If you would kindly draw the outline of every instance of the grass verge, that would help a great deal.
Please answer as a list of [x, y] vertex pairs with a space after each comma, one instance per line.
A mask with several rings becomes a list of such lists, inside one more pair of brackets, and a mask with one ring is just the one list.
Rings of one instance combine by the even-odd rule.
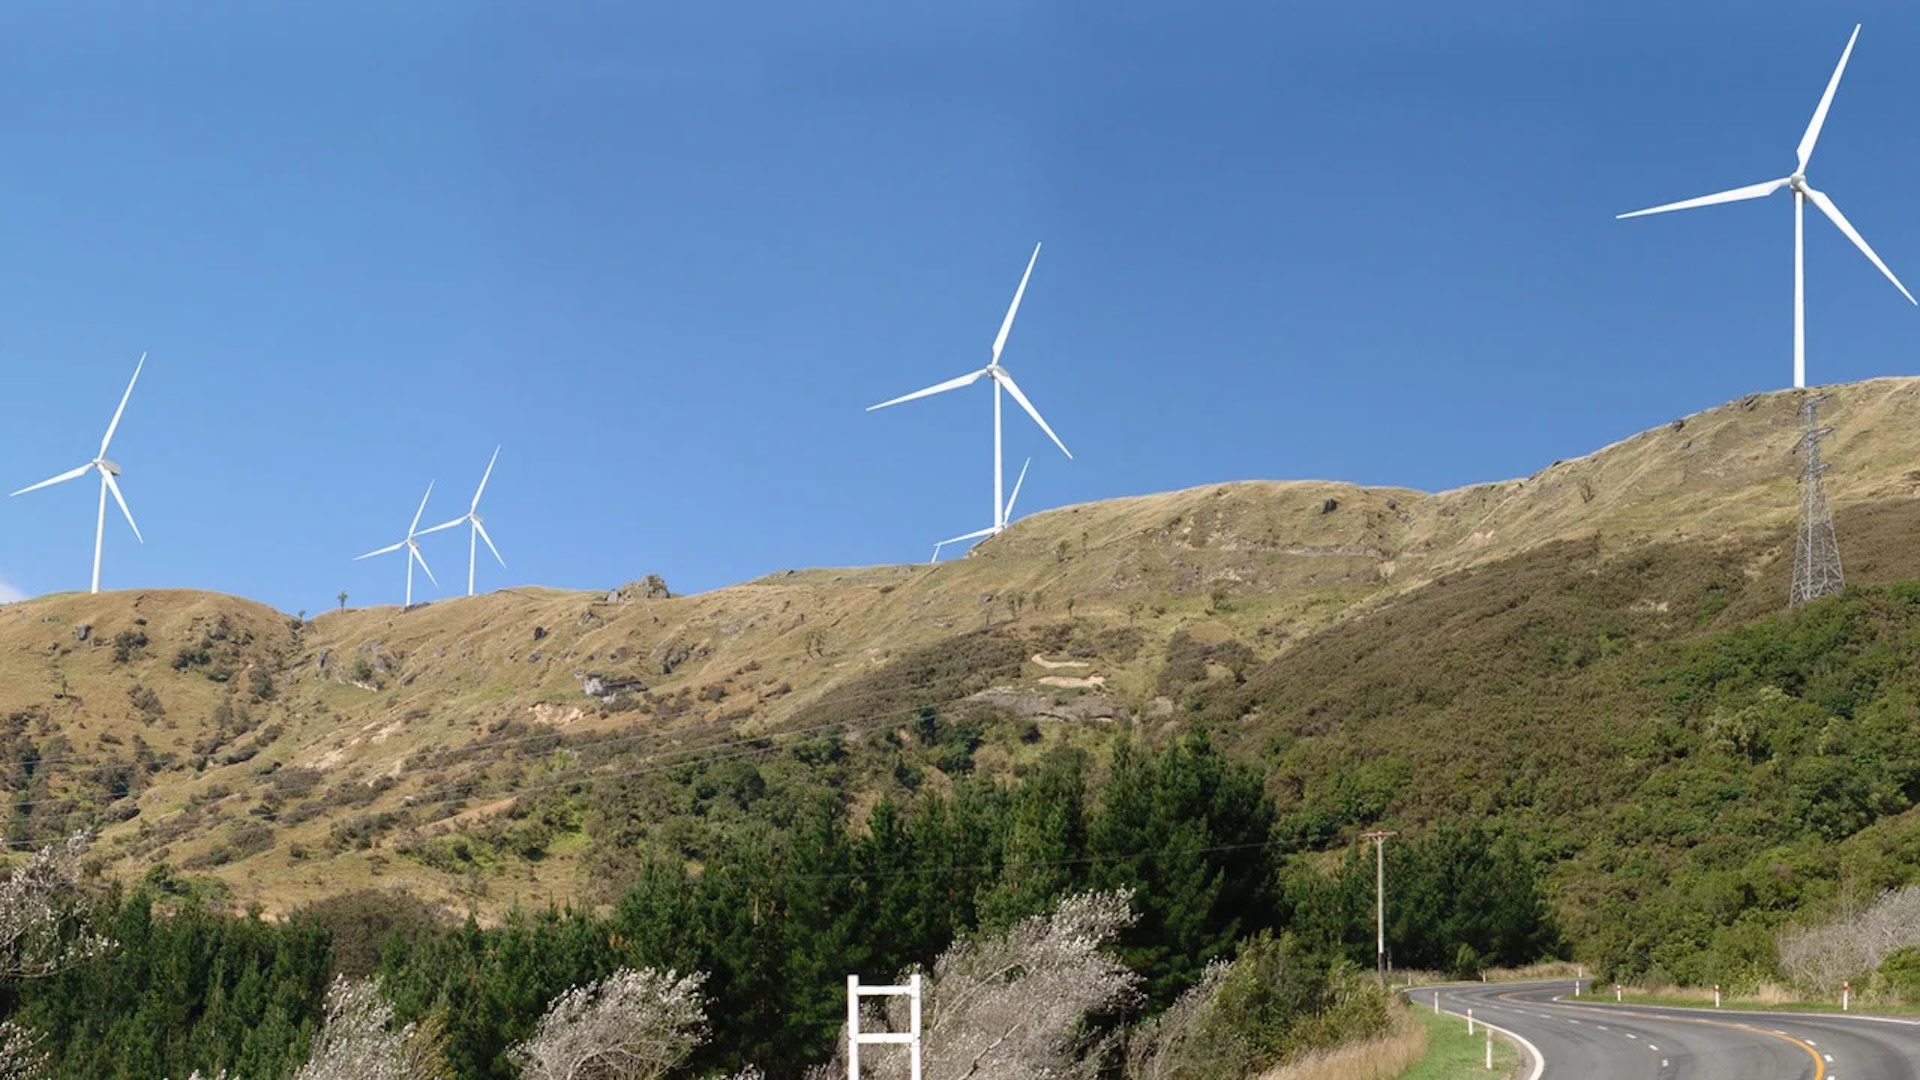
[[1518, 1074], [1521, 1058], [1515, 1045], [1496, 1034], [1494, 1038], [1494, 1067], [1490, 1071], [1486, 1066], [1486, 1039], [1483, 1026], [1477, 1024], [1472, 1035], [1467, 1034], [1465, 1018], [1416, 1008], [1411, 1010], [1425, 1029], [1427, 1040], [1427, 1053], [1397, 1076], [1397, 1080], [1484, 1080], [1488, 1078], [1511, 1078]]
[[1258, 1080], [1393, 1080], [1406, 1074], [1406, 1070], [1420, 1061], [1427, 1052], [1429, 1044], [1429, 1029], [1416, 1018], [1402, 999], [1393, 995], [1389, 1000], [1389, 1022], [1387, 1030], [1374, 1038], [1313, 1052], [1261, 1075]]
[[[1590, 1003], [1601, 1005], [1641, 1005], [1702, 1008], [1715, 1008], [1712, 988], [1662, 986], [1658, 987], [1625, 987], [1617, 1004], [1610, 988], [1596, 988]], [[1795, 997], [1777, 987], [1764, 987], [1760, 993], [1747, 995], [1723, 995], [1719, 1008], [1725, 1011], [1771, 1011], [1839, 1014], [1843, 1011], [1839, 1000], [1810, 1000]], [[1850, 1011], [1881, 1015], [1920, 1016], [1920, 1006], [1898, 1003], [1864, 1001], [1857, 995], [1850, 1001]]]

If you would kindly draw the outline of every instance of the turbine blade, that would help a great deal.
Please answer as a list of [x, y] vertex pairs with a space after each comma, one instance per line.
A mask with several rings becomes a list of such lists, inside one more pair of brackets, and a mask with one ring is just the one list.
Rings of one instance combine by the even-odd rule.
[[940, 547], [985, 537], [993, 534], [996, 529], [990, 528], [982, 529], [960, 536], [941, 541], [937, 546], [936, 550]]
[[985, 368], [968, 374], [954, 378], [927, 388], [868, 407], [866, 411], [873, 411], [908, 401], [941, 393], [969, 385], [988, 372]]
[[996, 377], [1016, 401], [1062, 451], [1071, 460], [1072, 455], [1015, 383], [1010, 374], [1002, 369]]
[[504, 561], [484, 527], [479, 521], [475, 519], [473, 526], [492, 552], [501, 566], [505, 568]]
[[354, 561], [360, 560], [392, 552], [398, 550], [403, 547], [407, 546], [405, 541], [401, 541], [361, 555], [354, 557]]
[[82, 476], [93, 466], [89, 463], [11, 493], [15, 496]]
[[1797, 149], [1799, 163], [1797, 172], [1804, 173], [1820, 133], [1860, 29], [1857, 23]]
[[1809, 198], [1900, 291], [1911, 303], [1915, 302], [1914, 297], [1880, 258], [1825, 193], [1807, 187], [1806, 191]]
[[470, 506], [469, 514], [477, 510], [478, 506], [501, 448], [496, 448]]
[[415, 531], [431, 493], [434, 482], [430, 481], [416, 514], [410, 525], [408, 532], [409, 537], [417, 535]]
[[413, 535], [417, 537], [426, 535], [454, 527], [470, 520], [470, 515], [464, 515], [458, 518], [434, 526], [427, 529], [416, 531]]
[[426, 573], [430, 580], [437, 588], [437, 581], [417, 546], [409, 544], [407, 545], [411, 558], [419, 563], [420, 568]]
[[136, 370], [130, 382], [103, 438], [98, 456], [104, 457], [107, 452], [110, 442], [116, 430], [142, 368], [147, 354], [143, 352], [136, 366]]
[[1769, 181], [1627, 213], [1615, 215], [1618, 220], [1723, 203], [1764, 197], [1788, 185], [1791, 178]]
[[1024, 463], [1007, 503], [1002, 518], [1002, 526], [1011, 521], [1016, 500], [1031, 462], [1029, 457]]
[[993, 345], [992, 354], [993, 362], [998, 362], [1012, 326], [1038, 254], [1042, 244], [1037, 243]]
[[114, 497], [139, 542], [144, 543], [143, 539], [120, 489], [112, 473], [102, 469], [101, 473], [103, 481]]

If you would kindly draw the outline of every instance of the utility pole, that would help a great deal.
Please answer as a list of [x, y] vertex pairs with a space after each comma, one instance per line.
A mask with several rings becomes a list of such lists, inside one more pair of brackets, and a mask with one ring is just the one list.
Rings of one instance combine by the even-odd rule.
[[1386, 986], [1386, 954], [1384, 932], [1384, 838], [1397, 835], [1397, 831], [1377, 830], [1361, 834], [1362, 838], [1372, 840], [1376, 848], [1376, 913], [1377, 935], [1377, 975], [1382, 991]]

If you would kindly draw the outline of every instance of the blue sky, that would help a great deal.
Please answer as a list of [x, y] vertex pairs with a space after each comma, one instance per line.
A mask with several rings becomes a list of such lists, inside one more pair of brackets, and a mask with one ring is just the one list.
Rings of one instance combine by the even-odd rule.
[[[103, 586], [214, 588], [294, 610], [399, 601], [402, 562], [351, 557], [400, 538], [428, 480], [437, 482], [424, 524], [460, 515], [496, 443], [505, 446], [481, 510], [509, 566], [481, 565], [478, 584], [603, 588], [658, 572], [678, 591], [703, 590], [787, 567], [923, 560], [935, 540], [990, 524], [990, 395], [985, 385], [869, 415], [864, 406], [981, 366], [1033, 242], [1046, 242], [1003, 360], [1076, 455], [1070, 462], [1010, 413], [1009, 473], [1034, 456], [1019, 511], [1235, 479], [1318, 478], [1436, 489], [1524, 474], [1690, 412], [1790, 383], [1791, 201], [1786, 197], [1620, 223], [1613, 214], [1782, 175], [1855, 20], [1865, 25], [1810, 171], [1911, 288], [1920, 286], [1919, 10], [1880, 0], [1856, 6], [1478, 3], [1465, 12], [1384, 0], [1341, 5], [1068, 3], [332, 3], [10, 4], [0, 11], [0, 91], [8, 156], [0, 175], [0, 365], [10, 376], [0, 478], [11, 491], [90, 458], [140, 352], [151, 356], [111, 451], [147, 543], [109, 520]], [[1818, 383], [1920, 372], [1920, 315], [1823, 220], [1808, 223], [1809, 380]], [[28, 595], [87, 586], [96, 488], [79, 481], [0, 502], [0, 577]], [[425, 541], [442, 597], [464, 590], [465, 538], [450, 532]]]

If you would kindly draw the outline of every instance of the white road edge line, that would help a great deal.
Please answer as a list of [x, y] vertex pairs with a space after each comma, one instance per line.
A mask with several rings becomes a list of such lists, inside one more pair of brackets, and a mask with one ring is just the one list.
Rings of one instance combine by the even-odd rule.
[[[1524, 1055], [1530, 1057], [1533, 1063], [1532, 1068], [1520, 1080], [1540, 1080], [1545, 1068], [1544, 1058], [1539, 1048], [1517, 1033], [1503, 1027], [1487, 1022], [1483, 1019], [1476, 1018], [1482, 1026], [1501, 1035], [1521, 1047]], [[1463, 1014], [1443, 1006], [1442, 1012], [1464, 1019]]]

